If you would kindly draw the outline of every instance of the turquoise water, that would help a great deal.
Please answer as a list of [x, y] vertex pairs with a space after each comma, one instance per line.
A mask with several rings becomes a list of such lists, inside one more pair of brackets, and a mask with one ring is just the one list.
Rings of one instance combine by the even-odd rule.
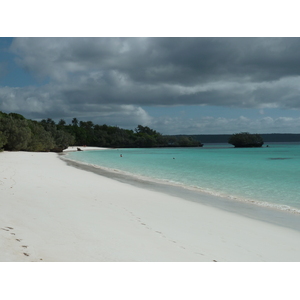
[[73, 152], [67, 155], [68, 159], [74, 160], [120, 172], [129, 173], [156, 181], [163, 181], [170, 184], [181, 185], [188, 188], [196, 189], [211, 194], [243, 201], [252, 202], [258, 205], [275, 207], [284, 210], [290, 210], [300, 213], [300, 144], [291, 143], [287, 144], [270, 144], [270, 147], [254, 148], [234, 148], [227, 145], [208, 144], [201, 148], [166, 148], [120, 149]]

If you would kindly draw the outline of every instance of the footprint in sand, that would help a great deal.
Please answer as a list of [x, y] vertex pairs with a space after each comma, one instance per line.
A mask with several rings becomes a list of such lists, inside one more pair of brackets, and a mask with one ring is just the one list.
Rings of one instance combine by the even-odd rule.
[[0, 229], [7, 231], [8, 231], [14, 228], [10, 227], [6, 226], [8, 227], [2, 228]]
[[[8, 226], [4, 227], [6, 228], [0, 228], [1, 229], [5, 231], [9, 231], [15, 228]], [[30, 254], [25, 252], [22, 253], [26, 256], [30, 256]], [[15, 240], [19, 242], [20, 242], [23, 240], [21, 239], [16, 238]], [[26, 245], [22, 245], [22, 248], [26, 249], [28, 246]], [[11, 232], [9, 233], [12, 235], [16, 235], [15, 233]], [[42, 260], [41, 258], [40, 260]]]

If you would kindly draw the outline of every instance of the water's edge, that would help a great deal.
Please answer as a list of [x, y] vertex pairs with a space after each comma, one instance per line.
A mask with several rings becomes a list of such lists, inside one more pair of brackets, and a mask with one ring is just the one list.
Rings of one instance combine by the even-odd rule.
[[78, 161], [69, 160], [66, 155], [59, 155], [60, 158], [69, 166], [79, 169], [97, 174], [114, 180], [141, 188], [163, 193], [190, 201], [213, 207], [250, 218], [266, 222], [300, 231], [300, 215], [291, 213], [291, 212], [279, 210], [268, 207], [259, 206], [254, 204], [207, 194], [203, 192], [195, 190], [187, 189], [181, 186], [172, 185], [167, 183], [152, 182], [152, 181], [121, 173], [110, 171], [99, 166], [96, 167], [90, 164], [82, 163]]

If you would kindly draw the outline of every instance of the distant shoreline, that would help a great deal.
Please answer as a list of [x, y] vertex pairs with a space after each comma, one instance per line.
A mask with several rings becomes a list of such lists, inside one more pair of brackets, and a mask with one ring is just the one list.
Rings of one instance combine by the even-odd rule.
[[[300, 144], [300, 134], [280, 133], [274, 133], [272, 134], [259, 134], [263, 139], [264, 143], [279, 142], [299, 142]], [[205, 134], [193, 135], [184, 134], [180, 135], [174, 135], [177, 136], [189, 136], [205, 144], [206, 143], [228, 143], [228, 139], [230, 138], [232, 134]]]

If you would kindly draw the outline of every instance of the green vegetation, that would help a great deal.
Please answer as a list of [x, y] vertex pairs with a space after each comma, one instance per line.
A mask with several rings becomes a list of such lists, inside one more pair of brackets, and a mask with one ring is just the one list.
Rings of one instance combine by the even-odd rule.
[[48, 151], [55, 151], [59, 152], [68, 147], [68, 145], [74, 142], [74, 137], [65, 131], [57, 130], [55, 123], [54, 122], [53, 127], [45, 128], [42, 122], [33, 121], [25, 118], [21, 115], [13, 113], [7, 114], [0, 112], [0, 149], [4, 148], [4, 150], [13, 151], [37, 151], [41, 152]]
[[7, 144], [5, 145], [5, 149], [11, 151], [17, 151], [21, 150], [26, 149], [30, 140], [31, 135], [31, 131], [27, 125], [27, 121], [19, 118], [14, 119], [12, 115], [10, 117], [2, 119], [1, 118], [1, 123], [0, 127], [7, 140]]
[[264, 143], [263, 139], [262, 138], [259, 134], [251, 134], [247, 132], [242, 132], [240, 133], [234, 134], [229, 138], [228, 143], [233, 145], [236, 147], [261, 147]]
[[75, 117], [69, 125], [64, 120], [60, 120], [57, 124], [50, 118], [39, 122], [27, 119], [21, 115], [14, 113], [7, 114], [0, 112], [0, 149], [11, 151], [52, 151], [59, 152], [71, 145], [83, 145], [103, 147], [122, 148], [161, 147], [197, 147], [202, 146], [201, 142], [197, 141], [190, 137], [181, 136], [177, 137], [173, 136], [165, 136], [146, 126], [138, 125], [135, 131], [120, 128], [116, 126], [101, 125], [95, 124], [90, 121], [85, 122], [79, 121]]
[[4, 133], [0, 131], [0, 152], [3, 147], [7, 142], [6, 136], [3, 134]]

